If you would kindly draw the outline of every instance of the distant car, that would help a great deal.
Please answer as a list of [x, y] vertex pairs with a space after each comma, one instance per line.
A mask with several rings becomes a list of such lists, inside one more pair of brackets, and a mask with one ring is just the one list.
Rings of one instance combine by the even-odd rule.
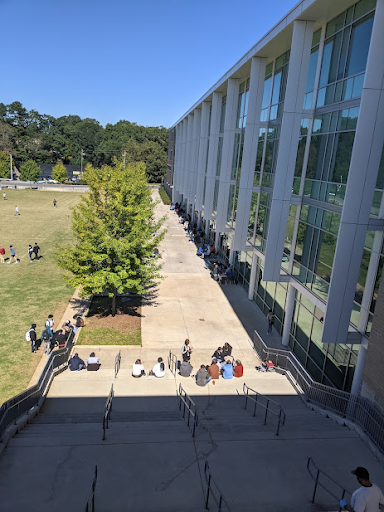
[[58, 183], [58, 181], [54, 179], [50, 178], [46, 181], [49, 183]]
[[38, 184], [46, 183], [46, 181], [44, 180], [39, 180], [35, 182]]

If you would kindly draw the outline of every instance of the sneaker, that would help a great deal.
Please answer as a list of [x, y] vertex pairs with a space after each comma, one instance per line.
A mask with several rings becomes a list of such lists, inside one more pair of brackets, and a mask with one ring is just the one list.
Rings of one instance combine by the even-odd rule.
[[13, 262], [16, 264], [19, 262], [17, 261]]

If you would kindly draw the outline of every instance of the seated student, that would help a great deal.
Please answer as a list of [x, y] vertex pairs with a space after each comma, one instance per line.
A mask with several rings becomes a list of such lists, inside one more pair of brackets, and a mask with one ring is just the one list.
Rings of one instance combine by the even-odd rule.
[[233, 367], [231, 362], [229, 361], [228, 361], [222, 366], [223, 378], [226, 379], [232, 379], [233, 377]]
[[53, 336], [51, 344], [51, 349], [52, 351], [55, 346], [57, 346], [61, 348], [65, 347], [67, 338], [67, 337], [66, 333], [65, 335], [62, 329], [60, 329], [53, 334]]
[[91, 352], [90, 356], [86, 359], [87, 365], [87, 371], [97, 371], [100, 367], [101, 366], [99, 357], [96, 357], [94, 352]]
[[187, 377], [189, 377], [191, 374], [193, 370], [193, 368], [189, 361], [183, 361], [180, 366], [179, 372], [180, 376]]
[[201, 365], [201, 366], [196, 375], [196, 384], [201, 387], [203, 387], [207, 384], [212, 380], [212, 377], [208, 375], [208, 372], [205, 366], [206, 365]]
[[201, 246], [198, 248], [197, 255], [200, 256], [202, 255], [204, 251], [203, 246]]
[[137, 359], [133, 365], [132, 372], [132, 376], [135, 378], [139, 378], [146, 375], [144, 367], [141, 361], [141, 359]]
[[152, 375], [158, 378], [161, 378], [165, 376], [165, 365], [162, 357], [158, 357], [158, 362], [153, 368], [150, 372], [150, 375]]
[[232, 351], [232, 346], [227, 342], [226, 342], [223, 347], [222, 354], [223, 358], [226, 360], [230, 358], [233, 360]]
[[75, 353], [73, 357], [69, 359], [68, 364], [70, 371], [81, 371], [81, 370], [86, 368], [86, 365], [84, 361], [80, 358], [79, 359], [78, 353]]
[[268, 371], [268, 361], [266, 358], [259, 367], [257, 367], [255, 368], [259, 370], [257, 371], [264, 372]]
[[62, 328], [63, 330], [65, 335], [68, 336], [71, 331], [73, 328], [73, 327], [70, 322], [70, 320], [67, 320], [63, 323]]
[[238, 378], [242, 377], [243, 375], [243, 370], [244, 372], [243, 366], [240, 360], [236, 360], [235, 365], [233, 372], [233, 375]]
[[228, 267], [225, 273], [227, 277], [227, 280], [230, 281], [234, 279], [234, 275], [232, 269], [229, 267]]
[[218, 364], [217, 366], [217, 361], [215, 358], [212, 360], [212, 364], [208, 367], [208, 373], [211, 378], [217, 380], [215, 379], [219, 379], [219, 374], [220, 370]]
[[219, 364], [219, 368], [221, 368], [221, 363], [224, 362], [224, 358], [223, 351], [222, 347], [218, 347], [217, 349], [212, 356], [212, 359], [216, 359]]
[[75, 314], [73, 317], [73, 318], [75, 321], [75, 325], [73, 328], [74, 333], [76, 333], [79, 328], [84, 326], [84, 322], [83, 318], [79, 315]]
[[175, 206], [173, 202], [171, 202], [170, 206], [170, 210], [175, 210]]
[[269, 371], [274, 369], [274, 364], [271, 360], [267, 360], [268, 364], [268, 369]]

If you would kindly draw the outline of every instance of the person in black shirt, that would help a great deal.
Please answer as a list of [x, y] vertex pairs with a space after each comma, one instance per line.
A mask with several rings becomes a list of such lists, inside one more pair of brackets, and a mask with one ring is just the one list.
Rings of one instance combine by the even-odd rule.
[[71, 372], [72, 371], [79, 371], [86, 368], [86, 365], [84, 361], [80, 358], [79, 359], [78, 353], [75, 353], [73, 357], [68, 361], [68, 366]]
[[36, 330], [36, 325], [37, 324], [33, 323], [29, 331], [31, 344], [31, 352], [33, 353], [37, 351], [36, 344], [37, 338], [35, 328]]
[[39, 258], [38, 253], [40, 249], [40, 248], [37, 243], [35, 243], [33, 248], [34, 258], [35, 260], [36, 258], [39, 262], [40, 256]]

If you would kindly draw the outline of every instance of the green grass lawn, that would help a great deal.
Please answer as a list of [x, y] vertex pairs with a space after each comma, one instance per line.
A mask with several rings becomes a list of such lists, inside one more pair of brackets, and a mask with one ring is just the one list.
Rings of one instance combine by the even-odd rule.
[[[34, 190], [8, 190], [4, 190], [8, 198], [5, 202], [0, 194], [0, 243], [6, 250], [6, 257], [10, 256], [9, 245], [15, 246], [19, 264], [0, 264], [0, 287], [1, 291], [0, 316], [0, 404], [5, 400], [24, 390], [27, 386], [41, 357], [42, 348], [38, 353], [32, 354], [29, 343], [25, 341], [25, 333], [33, 321], [37, 326], [37, 333], [39, 337], [48, 314], [53, 314], [57, 327], [74, 290], [66, 285], [62, 278], [62, 272], [56, 265], [53, 258], [56, 243], [62, 244], [71, 238], [71, 226], [70, 209], [79, 202], [81, 194], [69, 192], [50, 192]], [[40, 261], [30, 264], [27, 250], [29, 244], [33, 245], [36, 241], [40, 247], [42, 257]], [[15, 205], [19, 206], [20, 216], [14, 216]], [[53, 198], [57, 200], [58, 208], [53, 208]]]

